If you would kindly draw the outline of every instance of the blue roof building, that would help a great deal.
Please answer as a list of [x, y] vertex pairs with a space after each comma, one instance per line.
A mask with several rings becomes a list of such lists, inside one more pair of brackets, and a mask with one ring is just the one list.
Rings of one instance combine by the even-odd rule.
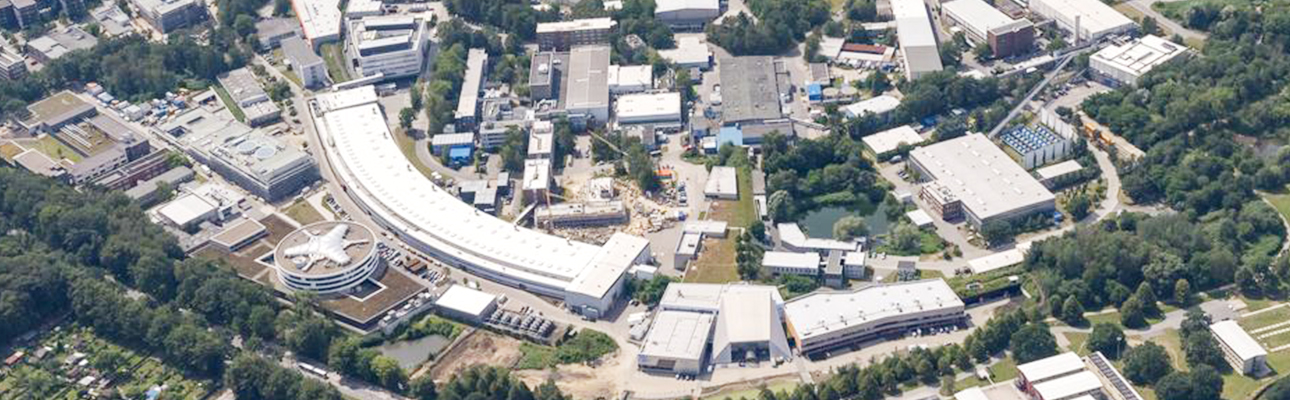
[[470, 161], [472, 153], [472, 149], [469, 147], [455, 147], [448, 150], [448, 154], [450, 162], [458, 164], [463, 164]]
[[716, 141], [718, 149], [723, 145], [730, 144], [737, 146], [744, 146], [743, 137], [743, 132], [738, 126], [727, 126], [721, 128], [717, 136], [717, 141]]
[[823, 100], [822, 87], [819, 83], [813, 83], [807, 86], [808, 100], [814, 102]]

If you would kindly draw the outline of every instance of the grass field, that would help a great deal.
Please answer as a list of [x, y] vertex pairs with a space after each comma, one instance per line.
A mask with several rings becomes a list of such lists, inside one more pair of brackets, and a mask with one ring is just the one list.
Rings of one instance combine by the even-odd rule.
[[1247, 330], [1252, 330], [1280, 322], [1290, 321], [1290, 308], [1283, 307], [1276, 309], [1270, 310], [1238, 320], [1238, 324]]
[[[733, 400], [748, 399], [750, 400], [759, 398], [761, 386], [752, 388], [723, 391], [701, 398], [704, 400], [720, 400], [729, 399]], [[764, 387], [775, 393], [782, 391], [790, 392], [794, 390], [799, 383], [792, 380], [784, 380], [786, 381], [771, 382]]]
[[221, 86], [217, 85], [214, 87], [217, 94], [227, 109], [230, 111], [237, 121], [241, 122], [245, 122], [245, 113], [232, 99], [226, 89]]
[[1159, 2], [1152, 5], [1152, 8], [1158, 11], [1162, 14], [1180, 23], [1185, 22], [1185, 12], [1193, 6], [1208, 4], [1212, 4], [1221, 9], [1229, 5], [1241, 6], [1250, 3], [1246, 0], [1177, 0], [1175, 1]]
[[334, 83], [339, 83], [351, 80], [348, 70], [345, 66], [345, 56], [342, 48], [336, 43], [329, 43], [321, 46], [321, 54], [326, 64], [329, 75]]
[[37, 150], [56, 161], [60, 159], [66, 158], [74, 163], [82, 161], [82, 156], [71, 148], [49, 135], [45, 135], [36, 141], [31, 143]]
[[284, 209], [283, 213], [289, 217], [302, 225], [306, 225], [326, 220], [316, 208], [305, 200], [301, 199]]
[[[991, 378], [995, 382], [1001, 382], [1015, 378], [1018, 374], [1015, 361], [1011, 357], [1007, 357], [992, 365], [988, 368]], [[955, 390], [962, 390], [967, 388], [990, 385], [990, 381], [985, 381], [978, 379], [975, 375], [958, 381], [954, 385]]]
[[[719, 240], [705, 240], [699, 258], [693, 262], [690, 270], [686, 273], [684, 281], [690, 283], [722, 283], [739, 281], [736, 260], [736, 237], [733, 233], [728, 238]], [[712, 203], [713, 211], [707, 216], [709, 219], [727, 221], [731, 227], [747, 228], [758, 218], [752, 197], [751, 174], [748, 169], [739, 169], [738, 174], [738, 189], [741, 196], [737, 201], [716, 201]]]
[[1079, 332], [1067, 332], [1063, 334], [1070, 343], [1066, 350], [1075, 352], [1081, 356], [1087, 356], [1090, 352], [1085, 346], [1089, 336], [1089, 333]]
[[1281, 215], [1283, 219], [1290, 220], [1290, 191], [1283, 190], [1278, 193], [1263, 193], [1263, 195]]

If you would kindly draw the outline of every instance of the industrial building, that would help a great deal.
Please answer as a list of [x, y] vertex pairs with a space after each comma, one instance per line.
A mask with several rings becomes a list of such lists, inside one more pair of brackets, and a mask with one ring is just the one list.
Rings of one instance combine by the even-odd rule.
[[648, 124], [658, 128], [666, 128], [679, 129], [682, 123], [681, 106], [681, 95], [677, 92], [664, 92], [662, 93], [652, 93], [630, 94], [617, 97], [615, 104], [615, 111], [616, 121], [619, 126], [629, 125]]
[[721, 96], [723, 120], [726, 125], [739, 123], [778, 119], [783, 117], [780, 102], [780, 92], [774, 59], [767, 56], [747, 56], [722, 59], [718, 65], [722, 79]]
[[813, 278], [820, 275], [821, 257], [818, 253], [810, 252], [800, 253], [792, 252], [768, 251], [764, 253], [762, 261], [763, 268], [774, 275], [796, 275], [805, 276]]
[[373, 16], [350, 21], [346, 37], [349, 41], [346, 51], [356, 77], [369, 78], [377, 80], [394, 79], [417, 75], [422, 71], [428, 48], [431, 44], [429, 37], [430, 30], [420, 17], [398, 15], [396, 16]]
[[324, 43], [340, 40], [342, 29], [343, 14], [339, 7], [340, 0], [291, 0], [292, 7], [302, 29], [303, 38], [310, 48], [315, 50]]
[[1035, 175], [1044, 186], [1051, 189], [1058, 186], [1061, 186], [1063, 182], [1068, 180], [1071, 175], [1084, 169], [1077, 160], [1068, 160], [1063, 162], [1040, 168], [1035, 171]]
[[468, 51], [466, 65], [467, 69], [464, 76], [459, 94], [457, 107], [454, 116], [456, 127], [461, 131], [473, 131], [479, 120], [479, 100], [485, 79], [484, 78], [488, 63], [488, 55], [486, 49], [480, 48], [473, 48]]
[[739, 196], [737, 181], [737, 172], [734, 167], [724, 166], [713, 166], [707, 179], [704, 191], [705, 197], [718, 199], [731, 200], [737, 200]]
[[177, 30], [195, 25], [207, 19], [207, 12], [202, 2], [195, 0], [132, 0], [141, 17], [156, 30], [164, 35]]
[[891, 115], [900, 105], [900, 99], [884, 94], [854, 103], [842, 108], [848, 118], [860, 118], [871, 114], [881, 121], [886, 121], [890, 119]]
[[675, 251], [673, 263], [675, 269], [684, 271], [690, 261], [696, 259], [701, 249], [704, 235], [699, 233], [684, 233], [679, 239]]
[[721, 16], [721, 0], [658, 0], [655, 7], [655, 19], [669, 25], [674, 30], [702, 30], [705, 24]]
[[550, 50], [567, 51], [576, 46], [583, 45], [606, 44], [617, 23], [611, 18], [605, 17], [556, 22], [542, 23], [537, 24], [536, 32], [539, 49], [545, 51]]
[[[712, 60], [712, 54], [705, 40], [702, 36], [678, 36], [676, 39], [676, 48], [657, 50], [659, 56], [674, 63], [679, 68], [685, 68], [703, 70], [707, 70], [711, 68]], [[692, 76], [692, 78], [698, 78], [698, 76]]]
[[727, 236], [728, 222], [716, 220], [690, 220], [685, 222], [682, 229], [683, 234], [700, 234], [706, 237], [717, 238], [724, 238]]
[[281, 47], [285, 58], [288, 62], [290, 67], [301, 80], [302, 85], [307, 88], [318, 88], [326, 85], [328, 80], [325, 63], [303, 39], [294, 36], [286, 38], [281, 41]]
[[1036, 400], [1079, 400], [1097, 398], [1104, 398], [1118, 400], [1142, 400], [1143, 398], [1114, 366], [1099, 351], [1082, 358], [1071, 351], [1016, 366], [1018, 375], [1014, 383], [1017, 389]]
[[1029, 4], [1032, 13], [1054, 21], [1058, 27], [1074, 35], [1074, 40], [1069, 41], [1077, 46], [1089, 41], [1097, 41], [1109, 36], [1129, 33], [1137, 28], [1136, 23], [1100, 0], [1032, 0]]
[[218, 223], [229, 220], [240, 215], [245, 201], [245, 197], [229, 188], [213, 183], [207, 183], [194, 187], [184, 188], [174, 199], [158, 208], [155, 212], [161, 221], [184, 231], [193, 231], [202, 224], [207, 222]]
[[27, 106], [28, 118], [24, 120], [18, 121], [19, 125], [30, 134], [34, 135], [44, 132], [54, 132], [69, 124], [74, 124], [84, 119], [97, 115], [97, 109], [91, 104], [82, 100], [69, 91], [64, 90]]
[[435, 300], [435, 305], [441, 314], [458, 320], [476, 324], [481, 324], [497, 310], [497, 296], [461, 285], [453, 284], [442, 295]]
[[436, 155], [452, 149], [461, 148], [474, 148], [474, 134], [469, 132], [463, 133], [443, 133], [433, 136], [431, 143], [431, 151]]
[[976, 43], [990, 44], [994, 57], [999, 58], [1025, 54], [1034, 47], [1035, 27], [1029, 20], [1012, 18], [982, 0], [957, 0], [942, 4], [942, 14], [959, 26], [963, 27], [967, 37]]
[[1071, 139], [1060, 136], [1051, 130], [1041, 125], [1037, 125], [1032, 127], [1023, 125], [1007, 131], [1000, 135], [1000, 139], [1004, 144], [1018, 153], [1021, 157], [1021, 163], [1024, 168], [1031, 169], [1065, 158], [1071, 150], [1073, 145]]
[[272, 102], [255, 76], [249, 69], [244, 67], [229, 72], [218, 78], [219, 83], [225, 90], [235, 105], [243, 111], [245, 123], [253, 127], [263, 125], [277, 121], [280, 117], [281, 109]]
[[559, 228], [604, 226], [626, 224], [629, 218], [626, 206], [620, 201], [609, 201], [606, 202], [564, 203], [549, 205], [539, 205], [534, 212], [535, 226]]
[[979, 230], [987, 221], [1008, 220], [1055, 209], [1055, 196], [1006, 154], [982, 134], [969, 134], [962, 137], [914, 149], [910, 154], [908, 164], [918, 172], [924, 183], [919, 194], [943, 220], [954, 220], [961, 216], [971, 225]]
[[261, 50], [268, 50], [280, 47], [282, 41], [291, 37], [299, 37], [300, 33], [300, 26], [294, 19], [288, 18], [267, 18], [256, 23], [256, 34]]
[[30, 57], [42, 63], [48, 63], [72, 51], [92, 48], [98, 43], [98, 39], [75, 25], [49, 31], [46, 35], [28, 41], [26, 46]]
[[[347, 194], [379, 224], [416, 250], [430, 255], [452, 266], [500, 283], [517, 287], [534, 293], [563, 299], [567, 308], [592, 318], [598, 318], [617, 304], [626, 273], [632, 265], [647, 263], [650, 254], [648, 240], [618, 233], [602, 246], [591, 245], [526, 229], [476, 210], [420, 174], [410, 163], [393, 140], [377, 101], [374, 86], [365, 87], [321, 94], [315, 100], [315, 121], [326, 147], [316, 151], [326, 151], [331, 159], [339, 182], [347, 187]], [[546, 183], [549, 188], [549, 164], [547, 160]], [[525, 187], [534, 190], [526, 178]]]
[[924, 140], [913, 127], [909, 125], [903, 125], [898, 127], [866, 136], [862, 138], [862, 142], [873, 151], [875, 155], [880, 155], [888, 154], [897, 150], [903, 145], [907, 145], [912, 146], [920, 143]]
[[1267, 351], [1241, 327], [1235, 321], [1227, 320], [1210, 325], [1210, 329], [1222, 349], [1225, 360], [1231, 365], [1233, 369], [1247, 375], [1259, 376], [1269, 369], [1266, 364]]
[[295, 291], [302, 291], [326, 295], [344, 293], [360, 285], [383, 267], [383, 258], [377, 254], [376, 236], [371, 229], [358, 223], [343, 221], [326, 221], [310, 224], [288, 234], [276, 246], [273, 259], [281, 283]]
[[238, 251], [268, 235], [267, 228], [259, 222], [248, 218], [241, 218], [225, 224], [225, 228], [211, 238], [209, 242], [214, 246], [222, 251], [230, 253]]
[[608, 71], [608, 83], [610, 92], [616, 95], [621, 94], [642, 92], [653, 88], [653, 68], [649, 65], [621, 66], [617, 65], [610, 65]]
[[677, 311], [662, 311], [657, 313], [637, 357], [637, 364], [641, 370], [676, 374], [699, 375], [706, 360], [706, 351], [709, 339], [712, 335], [715, 319], [714, 314]]
[[[771, 360], [786, 360], [792, 357], [783, 328], [783, 299], [774, 286], [735, 284], [699, 284], [673, 283], [667, 287], [657, 309], [659, 310], [638, 359], [638, 367], [643, 370], [669, 373], [696, 374], [709, 368], [736, 362]], [[691, 335], [675, 335], [679, 327]]]
[[194, 108], [154, 127], [159, 132], [175, 137], [185, 153], [249, 192], [271, 202], [295, 195], [318, 179], [319, 175], [316, 164], [310, 155], [280, 139], [236, 121], [222, 113], [214, 113], [202, 108]]
[[1160, 37], [1152, 35], [1148, 35], [1124, 44], [1108, 46], [1092, 55], [1089, 59], [1089, 65], [1093, 71], [1093, 75], [1098, 81], [1113, 87], [1136, 84], [1137, 80], [1156, 67], [1177, 59], [1188, 53], [1187, 46], [1176, 44]]
[[844, 292], [817, 292], [793, 299], [784, 305], [789, 334], [794, 338], [800, 352], [806, 355], [820, 355], [836, 349], [847, 348], [872, 340], [900, 336], [907, 332], [918, 329], [960, 325], [966, 320], [965, 306], [950, 286], [940, 279], [881, 284]]
[[891, 5], [897, 28], [898, 41], [903, 59], [903, 65], [906, 77], [910, 80], [915, 80], [927, 74], [939, 71], [942, 69], [937, 39], [926, 4], [921, 0], [892, 0]]
[[608, 85], [608, 70], [610, 66], [610, 48], [606, 46], [576, 46], [570, 52], [568, 75], [564, 83], [564, 90], [560, 93], [561, 103], [572, 121], [578, 124], [600, 124], [609, 121], [610, 99]]
[[549, 159], [553, 158], [555, 137], [553, 123], [549, 121], [542, 120], [534, 121], [529, 133], [527, 151], [527, 158], [534, 159]]

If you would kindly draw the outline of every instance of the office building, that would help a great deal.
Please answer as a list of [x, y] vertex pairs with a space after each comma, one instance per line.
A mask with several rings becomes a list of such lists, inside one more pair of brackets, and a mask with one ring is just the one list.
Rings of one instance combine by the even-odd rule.
[[307, 88], [317, 88], [326, 86], [328, 81], [325, 63], [303, 39], [296, 37], [289, 37], [282, 40], [281, 45], [284, 56], [289, 63], [290, 67], [301, 80], [302, 85]]
[[933, 210], [946, 220], [953, 220], [962, 215], [969, 224], [978, 229], [987, 222], [998, 220], [1008, 220], [1055, 209], [1055, 196], [986, 137], [980, 134], [969, 134], [962, 137], [915, 149], [910, 152], [909, 165], [917, 171], [924, 182], [919, 197], [932, 204]]
[[22, 79], [28, 76], [28, 69], [25, 62], [25, 58], [21, 55], [12, 53], [6, 50], [0, 49], [0, 79], [12, 81]]
[[[485, 49], [479, 48], [469, 49], [466, 65], [466, 70], [458, 99], [458, 104], [454, 115], [456, 127], [460, 131], [473, 131], [479, 120], [480, 105], [479, 100], [483, 87], [488, 61], [488, 55]], [[490, 148], [486, 144], [484, 148]]]
[[70, 26], [53, 30], [45, 35], [27, 42], [28, 55], [41, 63], [48, 63], [72, 51], [90, 49], [98, 43], [98, 39], [76, 26]]
[[576, 46], [602, 44], [607, 43], [609, 36], [614, 30], [616, 23], [611, 17], [584, 19], [557, 22], [539, 23], [535, 29], [540, 50], [545, 51], [551, 50], [562, 51], [567, 51]]
[[207, 13], [202, 2], [195, 0], [132, 0], [141, 17], [156, 30], [164, 34], [195, 25], [206, 20]]
[[722, 79], [721, 95], [723, 119], [726, 125], [741, 123], [778, 119], [783, 117], [780, 105], [780, 89], [773, 58], [765, 56], [747, 56], [722, 59], [718, 65]]
[[626, 224], [629, 220], [627, 209], [621, 201], [565, 203], [538, 206], [534, 212], [534, 222], [536, 226], [552, 228], [591, 227]]
[[442, 133], [434, 136], [431, 140], [431, 151], [437, 155], [456, 148], [468, 148], [473, 149], [474, 145], [474, 134], [469, 132], [463, 133]]
[[222, 113], [213, 113], [201, 108], [194, 108], [154, 127], [159, 132], [175, 137], [185, 153], [249, 192], [271, 202], [295, 195], [318, 179], [319, 174], [313, 158], [304, 152], [280, 139], [236, 121]]
[[1141, 77], [1155, 68], [1176, 59], [1184, 58], [1188, 51], [1186, 46], [1176, 44], [1160, 37], [1152, 35], [1148, 35], [1120, 45], [1112, 45], [1102, 49], [1089, 58], [1089, 65], [1092, 69], [1093, 75], [1098, 81], [1113, 87], [1135, 84]]
[[530, 95], [534, 101], [538, 101], [559, 98], [564, 74], [569, 61], [568, 53], [544, 52], [538, 52], [531, 57], [531, 63], [529, 73], [529, 81]]
[[778, 235], [780, 243], [787, 249], [794, 252], [814, 252], [823, 255], [835, 250], [846, 252], [852, 252], [860, 250], [859, 245], [854, 242], [850, 242], [831, 239], [813, 238], [806, 235], [797, 223], [781, 223], [776, 226], [776, 234]]
[[342, 32], [343, 15], [339, 7], [340, 0], [291, 0], [293, 11], [302, 29], [302, 36], [309, 48], [315, 50], [320, 46], [325, 43], [339, 40]]
[[462, 285], [452, 284], [440, 297], [435, 300], [435, 305], [441, 313], [453, 319], [476, 324], [480, 324], [487, 320], [498, 308], [498, 297], [494, 295]]
[[69, 91], [64, 90], [27, 106], [26, 108], [29, 116], [26, 120], [18, 121], [19, 125], [32, 135], [47, 132], [54, 132], [69, 124], [74, 124], [91, 117], [97, 115], [97, 110], [93, 105], [82, 100]]
[[577, 46], [570, 51], [569, 70], [561, 96], [561, 103], [571, 119], [578, 124], [600, 125], [608, 121], [610, 102], [608, 83], [609, 60], [611, 51], [608, 46]]
[[763, 254], [762, 265], [765, 270], [775, 275], [798, 275], [813, 278], [820, 276], [821, 257], [819, 254], [811, 252], [802, 253], [773, 251], [768, 251]]
[[1074, 35], [1074, 40], [1068, 41], [1077, 45], [1090, 41], [1097, 41], [1109, 36], [1129, 33], [1137, 28], [1136, 23], [1100, 0], [1032, 0], [1029, 4], [1031, 13], [1053, 20], [1058, 27]]
[[1034, 47], [1035, 30], [1033, 24], [1026, 19], [1013, 19], [982, 0], [957, 0], [942, 4], [942, 14], [959, 26], [963, 27], [968, 38], [978, 44], [990, 44], [994, 57], [1001, 58], [1024, 54]]
[[371, 229], [358, 223], [342, 221], [328, 221], [310, 224], [286, 235], [276, 246], [273, 258], [280, 282], [292, 290], [323, 294], [341, 294], [356, 288], [383, 267], [384, 262], [377, 252], [377, 238]]
[[40, 9], [42, 8], [39, 4], [38, 0], [11, 0], [14, 14], [18, 27], [24, 29], [29, 26], [35, 25], [41, 23], [41, 16]]
[[1023, 125], [1007, 131], [1000, 136], [1001, 141], [1007, 146], [1017, 152], [1021, 157], [1021, 163], [1024, 168], [1031, 169], [1062, 159], [1068, 155], [1073, 145], [1071, 139], [1060, 136], [1042, 125], [1032, 127]]
[[21, 29], [14, 6], [11, 0], [0, 0], [0, 28], [12, 30], [16, 30]]
[[1225, 360], [1231, 365], [1233, 369], [1247, 375], [1260, 376], [1267, 370], [1266, 359], [1268, 352], [1252, 337], [1234, 321], [1226, 320], [1211, 325], [1210, 329], [1222, 349]]
[[626, 125], [648, 124], [657, 128], [668, 128], [679, 129], [682, 122], [680, 92], [664, 92], [662, 93], [650, 93], [632, 94], [620, 96], [615, 101], [615, 114], [617, 123], [620, 127]]
[[892, 0], [891, 5], [897, 28], [898, 42], [900, 46], [906, 78], [910, 80], [915, 80], [927, 74], [940, 71], [942, 67], [936, 34], [933, 30], [932, 23], [926, 4], [921, 0]]
[[[774, 286], [731, 284], [695, 284], [675, 283], [667, 287], [658, 307], [659, 312], [638, 358], [638, 367], [645, 370], [692, 374], [708, 365], [719, 365], [748, 361], [774, 360], [783, 361], [792, 357], [783, 328], [783, 300]], [[677, 322], [692, 321], [683, 327], [691, 336], [685, 337], [675, 335]], [[705, 354], [705, 348], [710, 347], [711, 351]], [[649, 344], [650, 337], [655, 344]]]
[[239, 68], [219, 77], [218, 81], [228, 94], [234, 104], [243, 111], [245, 123], [253, 127], [267, 124], [279, 120], [281, 109], [272, 102], [254, 74], [247, 68]]
[[381, 0], [352, 0], [346, 4], [344, 12], [346, 17], [350, 19], [357, 19], [366, 17], [383, 15], [385, 10], [385, 3]]
[[1099, 351], [1082, 358], [1071, 351], [1016, 366], [1019, 375], [1014, 383], [1017, 389], [1036, 400], [1083, 400], [1092, 398], [1118, 400], [1142, 400], [1143, 398]]
[[784, 305], [789, 334], [793, 336], [800, 352], [806, 355], [814, 355], [878, 339], [900, 335], [911, 330], [960, 325], [967, 319], [964, 304], [944, 280], [937, 279], [888, 284], [880, 284], [845, 292], [817, 292], [793, 299]]
[[300, 26], [295, 19], [288, 18], [271, 18], [264, 19], [256, 23], [256, 35], [258, 39], [261, 50], [271, 50], [279, 47], [282, 41], [288, 38], [300, 36]]
[[431, 44], [429, 37], [430, 30], [420, 17], [398, 15], [396, 16], [374, 16], [350, 21], [347, 34], [348, 44], [346, 51], [356, 77], [379, 79], [394, 79], [418, 75], [422, 71], [428, 48]]
[[717, 0], [658, 0], [655, 7], [655, 19], [669, 25], [675, 30], [701, 30], [709, 22], [721, 16], [721, 2]]

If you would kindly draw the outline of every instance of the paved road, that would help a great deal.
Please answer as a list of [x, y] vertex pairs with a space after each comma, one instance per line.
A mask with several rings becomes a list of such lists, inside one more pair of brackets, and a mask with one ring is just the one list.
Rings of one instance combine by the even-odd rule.
[[1156, 3], [1168, 3], [1180, 0], [1131, 0], [1126, 3], [1131, 7], [1147, 16], [1149, 16], [1156, 20], [1159, 26], [1171, 33], [1178, 34], [1185, 39], [1194, 40], [1204, 40], [1208, 37], [1206, 33], [1189, 29], [1185, 27], [1155, 10], [1152, 5]]
[[989, 136], [992, 138], [996, 137], [1007, 125], [1013, 119], [1030, 103], [1032, 99], [1048, 85], [1053, 77], [1059, 74], [1066, 65], [1075, 58], [1075, 54], [1087, 51], [1090, 47], [1067, 54], [1052, 71], [1047, 73], [1044, 79], [1034, 88], [1014, 107], [1004, 119], [1000, 121], [996, 127], [990, 131]]

